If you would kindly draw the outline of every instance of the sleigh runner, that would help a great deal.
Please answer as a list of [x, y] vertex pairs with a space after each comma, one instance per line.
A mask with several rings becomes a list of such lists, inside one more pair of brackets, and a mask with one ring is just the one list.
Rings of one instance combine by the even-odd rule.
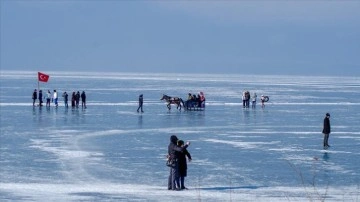
[[197, 96], [195, 95], [191, 95], [189, 92], [189, 96], [187, 101], [185, 101], [184, 106], [185, 109], [191, 111], [200, 111], [205, 109], [205, 96], [203, 92], [200, 92]]

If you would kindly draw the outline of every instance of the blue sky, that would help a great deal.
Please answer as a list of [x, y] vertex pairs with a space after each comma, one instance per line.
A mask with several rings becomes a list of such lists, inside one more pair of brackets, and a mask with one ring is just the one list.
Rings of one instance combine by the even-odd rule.
[[360, 71], [360, 1], [137, 1], [19, 1], [1, 0], [1, 70], [60, 71], [152, 72], [189, 73], [269, 74], [313, 75], [343, 75], [358, 76]]

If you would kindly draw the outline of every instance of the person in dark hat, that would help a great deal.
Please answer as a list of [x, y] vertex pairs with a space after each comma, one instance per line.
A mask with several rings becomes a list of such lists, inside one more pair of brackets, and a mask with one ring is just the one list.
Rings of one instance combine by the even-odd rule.
[[138, 113], [141, 108], [141, 110], [142, 114], [144, 112], [143, 109], [143, 94], [142, 94], [140, 95], [139, 96], [139, 105], [137, 111]]
[[324, 135], [323, 145], [324, 149], [326, 149], [331, 146], [328, 143], [329, 136], [331, 131], [330, 120], [330, 114], [328, 113], [326, 113], [326, 115], [324, 119], [323, 128], [322, 132]]

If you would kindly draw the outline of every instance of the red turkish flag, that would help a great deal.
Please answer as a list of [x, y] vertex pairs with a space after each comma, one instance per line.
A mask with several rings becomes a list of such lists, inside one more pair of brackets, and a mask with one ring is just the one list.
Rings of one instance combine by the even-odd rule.
[[49, 78], [49, 75], [43, 74], [45, 73], [38, 72], [38, 80], [42, 82], [47, 82]]

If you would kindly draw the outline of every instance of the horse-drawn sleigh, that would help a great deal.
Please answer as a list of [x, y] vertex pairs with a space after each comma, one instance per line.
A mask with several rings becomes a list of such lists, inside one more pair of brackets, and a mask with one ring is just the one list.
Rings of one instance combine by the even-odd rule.
[[178, 97], [173, 97], [163, 94], [162, 98], [159, 100], [165, 100], [167, 104], [168, 109], [171, 110], [171, 104], [177, 105], [176, 106], [179, 111], [183, 108], [188, 111], [200, 111], [205, 109], [205, 96], [203, 92], [201, 92], [197, 95], [199, 96], [189, 94], [188, 100], [184, 101], [183, 100], [182, 98]]

